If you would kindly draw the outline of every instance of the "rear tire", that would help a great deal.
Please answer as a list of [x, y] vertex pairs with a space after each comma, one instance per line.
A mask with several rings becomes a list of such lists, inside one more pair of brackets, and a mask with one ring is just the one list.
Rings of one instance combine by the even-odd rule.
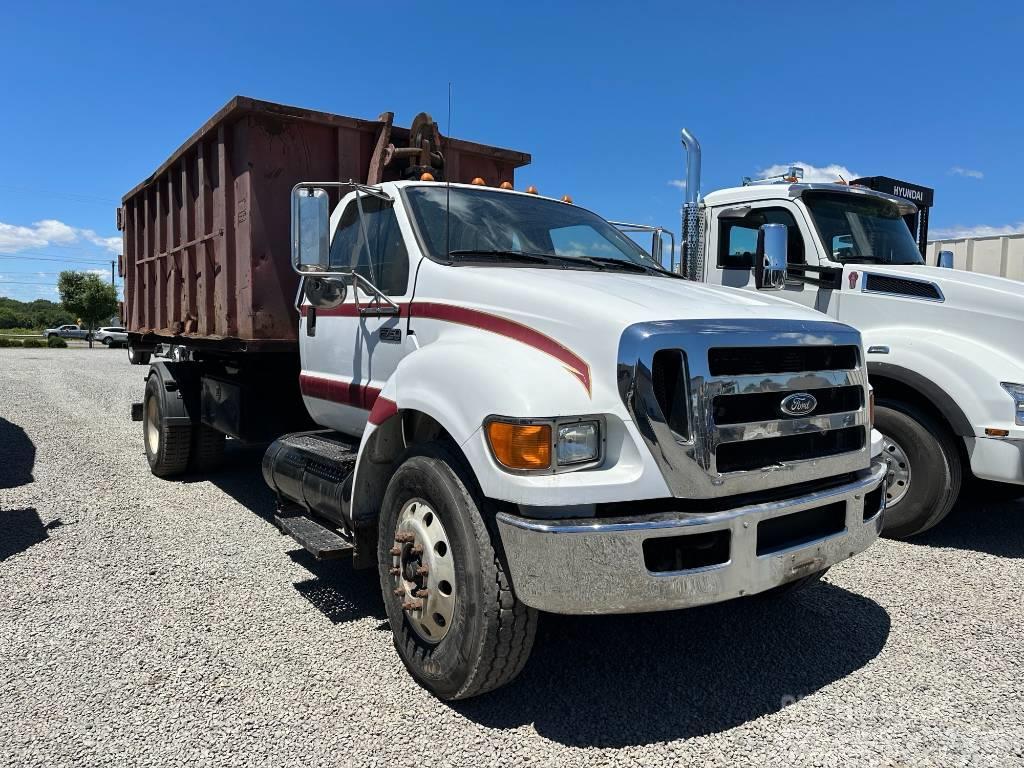
[[101, 342], [103, 345], [109, 348], [110, 347], [112, 343], [112, 339], [108, 336], [109, 337], [104, 337]]
[[166, 411], [165, 394], [158, 375], [152, 374], [146, 384], [143, 406], [143, 423], [144, 443], [147, 457], [152, 473], [159, 477], [170, 477], [184, 472], [188, 465], [193, 428], [189, 425], [170, 425], [165, 423], [164, 416]]
[[127, 346], [130, 363], [136, 365], [149, 365], [151, 358], [151, 352], [138, 350], [129, 343], [128, 342]]
[[218, 469], [223, 462], [225, 446], [225, 434], [203, 424], [198, 424], [193, 429], [189, 469], [198, 472], [209, 472]]
[[[397, 651], [415, 681], [443, 700], [466, 699], [495, 689], [511, 681], [524, 668], [536, 634], [537, 611], [517, 600], [504, 566], [499, 540], [485, 522], [486, 503], [462, 457], [446, 444], [432, 443], [416, 448], [405, 457], [388, 484], [379, 521], [378, 564], [381, 587]], [[426, 588], [427, 595], [419, 598], [406, 592], [415, 581], [417, 591]], [[430, 524], [441, 524], [440, 534], [431, 532]], [[403, 607], [407, 601], [421, 604], [420, 608]], [[418, 568], [426, 566], [426, 575], [416, 576]], [[450, 603], [439, 602], [438, 594], [446, 596]], [[417, 556], [415, 547], [427, 548]], [[429, 618], [440, 615], [443, 621]]]
[[[875, 408], [875, 426], [887, 439], [882, 457], [891, 466], [886, 478], [887, 507], [884, 513], [882, 535], [893, 539], [905, 539], [924, 532], [941, 522], [953, 507], [959, 494], [962, 480], [961, 459], [953, 436], [943, 424], [926, 411], [912, 404], [896, 400], [880, 399]], [[905, 485], [895, 485], [901, 480]]]

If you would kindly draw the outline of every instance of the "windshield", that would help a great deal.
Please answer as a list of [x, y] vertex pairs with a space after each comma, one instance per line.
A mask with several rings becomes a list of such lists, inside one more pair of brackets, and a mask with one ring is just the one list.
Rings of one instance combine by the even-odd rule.
[[[439, 261], [466, 260], [488, 257], [488, 263], [504, 266], [543, 266], [547, 264], [593, 269], [611, 266], [634, 267], [635, 271], [662, 270], [661, 266], [632, 241], [598, 216], [574, 205], [541, 198], [483, 189], [447, 188], [442, 185], [408, 187], [405, 191], [411, 210], [430, 256]], [[446, 204], [450, 193], [450, 234], [446, 235]]]
[[834, 260], [847, 263], [924, 264], [923, 258], [908, 227], [895, 204], [879, 198], [835, 192], [807, 191], [801, 198], [808, 207], [826, 249]]

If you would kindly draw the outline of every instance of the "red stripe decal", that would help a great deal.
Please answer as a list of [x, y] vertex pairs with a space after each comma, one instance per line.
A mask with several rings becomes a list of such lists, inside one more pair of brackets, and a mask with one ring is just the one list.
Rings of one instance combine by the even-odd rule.
[[423, 317], [466, 325], [507, 337], [533, 347], [553, 357], [563, 363], [567, 370], [581, 382], [589, 395], [591, 394], [591, 379], [589, 365], [572, 351], [555, 340], [534, 329], [510, 319], [466, 307], [428, 302], [415, 302], [412, 306], [412, 317]]
[[395, 402], [385, 397], [378, 397], [375, 401], [369, 415], [368, 419], [369, 423], [376, 426], [382, 424], [390, 418], [398, 413], [398, 408]]
[[300, 375], [300, 387], [302, 394], [306, 396], [344, 404], [365, 410], [370, 410], [380, 394], [380, 389], [304, 373]]
[[[410, 304], [401, 304], [399, 317], [421, 317], [455, 323], [480, 329], [506, 337], [535, 348], [559, 360], [571, 374], [579, 380], [590, 396], [591, 392], [591, 375], [589, 365], [571, 350], [552, 338], [530, 327], [504, 317], [467, 307], [430, 302], [414, 302]], [[353, 304], [343, 304], [335, 308], [318, 310], [319, 317], [359, 317], [359, 309]], [[348, 387], [359, 386], [323, 379], [329, 384]], [[306, 316], [307, 308], [304, 304], [301, 315]], [[373, 390], [375, 399], [380, 390]], [[330, 396], [321, 399], [335, 399]], [[349, 400], [336, 400], [341, 403]]]

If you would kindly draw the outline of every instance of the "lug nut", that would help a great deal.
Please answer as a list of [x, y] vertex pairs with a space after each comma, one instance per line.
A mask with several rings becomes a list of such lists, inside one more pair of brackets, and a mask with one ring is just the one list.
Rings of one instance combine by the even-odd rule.
[[402, 548], [399, 546], [395, 546], [390, 549], [390, 554], [393, 556], [400, 556], [402, 553]]
[[429, 572], [429, 568], [425, 565], [421, 565], [416, 568], [415, 573], [418, 576], [426, 576]]
[[405, 591], [404, 587], [400, 587], [393, 590], [393, 594], [398, 597], [404, 596], [405, 592]]
[[425, 598], [429, 596], [429, 590], [425, 588], [417, 590], [413, 591], [413, 596], [419, 598]]
[[408, 611], [417, 610], [422, 607], [422, 602], [418, 600], [412, 601], [405, 601], [402, 606], [404, 610]]
[[417, 556], [421, 555], [424, 551], [422, 545], [416, 544], [410, 548], [410, 552], [413, 556]]
[[390, 575], [395, 576], [400, 574], [401, 572], [401, 568], [397, 567], [391, 567], [389, 570]]
[[399, 543], [411, 543], [415, 541], [415, 534], [411, 532], [407, 531], [399, 531], [395, 536], [395, 541]]

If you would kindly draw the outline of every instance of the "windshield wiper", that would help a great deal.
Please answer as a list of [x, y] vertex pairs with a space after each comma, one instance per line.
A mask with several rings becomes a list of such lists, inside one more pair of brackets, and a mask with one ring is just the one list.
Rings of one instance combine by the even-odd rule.
[[552, 256], [545, 254], [509, 250], [485, 249], [465, 249], [450, 251], [448, 256], [457, 260], [462, 260], [472, 257], [480, 257], [498, 260], [526, 262], [531, 263], [551, 263]]

